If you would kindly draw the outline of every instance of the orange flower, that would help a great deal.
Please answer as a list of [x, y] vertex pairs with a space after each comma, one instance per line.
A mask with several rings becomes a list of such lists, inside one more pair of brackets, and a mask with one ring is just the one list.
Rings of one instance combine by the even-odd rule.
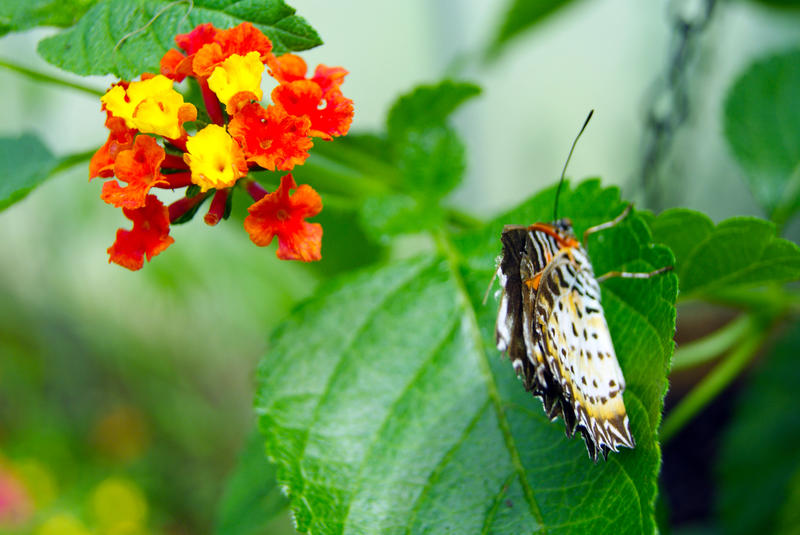
[[114, 116], [107, 112], [107, 118], [104, 125], [110, 130], [108, 139], [104, 145], [92, 156], [89, 166], [89, 178], [102, 177], [107, 178], [113, 176], [114, 163], [119, 153], [132, 147], [137, 130], [127, 127], [124, 119]]
[[169, 236], [169, 211], [154, 195], [148, 195], [143, 207], [132, 209], [123, 208], [124, 215], [133, 222], [132, 230], [117, 229], [116, 240], [107, 251], [109, 255], [109, 263], [113, 262], [132, 270], [139, 270], [143, 265], [145, 255], [148, 261], [161, 252], [174, 242], [173, 238]]
[[250, 52], [258, 52], [261, 61], [265, 62], [272, 48], [271, 42], [263, 33], [248, 22], [244, 22], [235, 27], [227, 30], [219, 30], [215, 35], [213, 41], [202, 46], [195, 55], [193, 62], [193, 71], [197, 76], [205, 78], [211, 75], [216, 67], [232, 55], [237, 54], [244, 57]]
[[[269, 55], [267, 59], [270, 75], [274, 77], [280, 84], [284, 84], [299, 80], [306, 80], [307, 65], [301, 57], [288, 53], [280, 56]], [[316, 67], [314, 74], [311, 80], [319, 85], [324, 95], [333, 89], [338, 89], [344, 81], [344, 77], [348, 74], [348, 71], [342, 67], [329, 67], [321, 64]]]
[[168, 50], [162, 58], [160, 64], [162, 74], [178, 82], [182, 81], [186, 76], [193, 75], [192, 65], [196, 52], [205, 45], [213, 42], [215, 37], [219, 30], [209, 23], [205, 23], [197, 26], [194, 30], [186, 34], [180, 34], [175, 37], [175, 41], [178, 46], [186, 52], [186, 55], [174, 49]]
[[270, 75], [277, 80], [281, 84], [304, 79], [307, 71], [307, 64], [301, 57], [290, 53], [279, 56], [269, 55], [267, 59], [267, 63]]
[[275, 103], [280, 105], [291, 115], [308, 117], [311, 122], [311, 135], [329, 140], [334, 136], [344, 135], [348, 132], [353, 116], [353, 105], [352, 100], [345, 98], [339, 89], [331, 89], [327, 94], [323, 94], [322, 88], [316, 82], [309, 80], [298, 80], [293, 82], [279, 85], [272, 91], [272, 99]]
[[[275, 192], [267, 194], [248, 208], [249, 214], [245, 219], [244, 226], [252, 241], [259, 246], [268, 246], [276, 235], [278, 242], [277, 257], [286, 260], [316, 261], [321, 259], [322, 226], [316, 223], [308, 223], [304, 219], [317, 215], [322, 209], [321, 197], [308, 185], [297, 186], [290, 173], [281, 178], [281, 184]], [[295, 193], [290, 195], [289, 190], [296, 188]]]
[[117, 179], [127, 183], [124, 188], [115, 180], [104, 183], [101, 195], [102, 200], [117, 207], [132, 209], [143, 207], [148, 193], [152, 186], [169, 184], [160, 170], [165, 157], [165, 151], [152, 137], [145, 135], [138, 135], [131, 149], [120, 152], [114, 166], [114, 173]]
[[309, 155], [308, 150], [314, 145], [309, 135], [310, 122], [307, 118], [288, 115], [283, 108], [269, 105], [266, 109], [256, 102], [245, 105], [234, 117], [228, 127], [230, 134], [243, 148], [247, 162], [254, 162], [265, 169], [274, 170], [290, 170], [296, 165], [301, 165]]

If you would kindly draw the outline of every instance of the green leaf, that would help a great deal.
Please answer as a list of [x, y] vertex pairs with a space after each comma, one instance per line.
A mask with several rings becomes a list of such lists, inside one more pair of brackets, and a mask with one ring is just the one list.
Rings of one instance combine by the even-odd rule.
[[270, 533], [266, 529], [271, 521], [279, 515], [288, 513], [288, 501], [279, 490], [275, 478], [274, 467], [267, 461], [262, 438], [255, 429], [249, 437], [241, 454], [235, 470], [229, 478], [217, 514], [215, 535], [249, 535]]
[[4, 0], [0, 5], [0, 36], [12, 31], [18, 31], [40, 26], [48, 26], [67, 27], [72, 25], [92, 6], [99, 0]]
[[47, 179], [58, 162], [49, 150], [36, 136], [29, 134], [16, 138], [0, 138], [0, 211], [24, 198], [31, 190]]
[[650, 227], [655, 241], [669, 246], [675, 255], [676, 261], [674, 267], [679, 279], [682, 298], [720, 290], [727, 290], [734, 286], [751, 286], [773, 282], [784, 282], [800, 278], [800, 250], [795, 243], [776, 237], [774, 224], [757, 218], [739, 217], [728, 219], [715, 226], [705, 215], [686, 209], [671, 209], [650, 220]]
[[441, 224], [444, 215], [440, 207], [435, 203], [427, 203], [424, 199], [402, 194], [387, 194], [368, 197], [364, 202], [359, 213], [361, 227], [370, 237], [385, 243], [389, 237], [397, 235], [418, 233], [437, 226]]
[[488, 49], [488, 56], [493, 57], [498, 56], [512, 39], [531, 28], [561, 8], [569, 4], [572, 0], [512, 0], [507, 10], [504, 18], [497, 32]]
[[[797, 364], [797, 349], [800, 345], [800, 324], [795, 324], [762, 364], [737, 402], [731, 426], [725, 432], [717, 471], [720, 484], [718, 508], [726, 533], [736, 534], [755, 533], [779, 533], [778, 526], [787, 520], [782, 517], [790, 511], [780, 512], [792, 500], [798, 504], [798, 474], [800, 470], [800, 458], [797, 454], [797, 445], [800, 440], [800, 416], [797, 410], [797, 386], [800, 381], [800, 368]], [[796, 523], [782, 533], [796, 533]]]
[[724, 125], [726, 137], [735, 155], [745, 172], [745, 177], [754, 196], [777, 223], [782, 224], [800, 207], [800, 48], [759, 61], [751, 65], [746, 72], [739, 77], [728, 93], [725, 104]]
[[436, 85], [421, 85], [414, 89], [411, 93], [401, 96], [393, 105], [388, 115], [387, 124], [389, 139], [394, 142], [402, 141], [409, 130], [423, 130], [445, 125], [448, 117], [465, 101], [481, 93], [481, 89], [476, 85], [465, 82], [457, 82], [450, 80], [445, 80]]
[[400, 169], [405, 184], [415, 196], [429, 198], [439, 198], [454, 188], [460, 181], [466, 167], [466, 157], [464, 147], [457, 135], [451, 128], [441, 126], [422, 130], [409, 130], [397, 149]]
[[[627, 382], [625, 400], [637, 445], [596, 464], [589, 459], [581, 439], [566, 439], [562, 422], [549, 422], [539, 401], [525, 392], [509, 364], [494, 347], [495, 302], [481, 306], [482, 297], [494, 269], [494, 256], [500, 252], [500, 232], [504, 223], [524, 223], [548, 217], [556, 191], [552, 187], [476, 233], [453, 238], [441, 231], [442, 254], [431, 254], [354, 274], [327, 285], [326, 291], [297, 310], [270, 338], [270, 351], [260, 364], [256, 407], [270, 458], [276, 462], [278, 483], [286, 486], [299, 531], [317, 533], [491, 533], [578, 532], [653, 533], [654, 505], [660, 454], [656, 438], [671, 351], [677, 284], [673, 273], [647, 280], [610, 280], [602, 285], [606, 315]], [[588, 244], [597, 268], [647, 270], [673, 262], [668, 249], [650, 245], [649, 231], [635, 214], [616, 227], [594, 237]], [[562, 214], [575, 217], [577, 231], [612, 218], [624, 208], [615, 189], [603, 190], [595, 180], [563, 192]]]
[[251, 22], [271, 39], [276, 54], [309, 49], [322, 43], [316, 31], [301, 17], [295, 15], [295, 10], [280, 0], [253, 0], [245, 2], [234, 0], [194, 0], [190, 2], [178, 2], [163, 0], [103, 0], [86, 13], [76, 25], [61, 33], [40, 42], [38, 49], [44, 59], [63, 69], [79, 74], [113, 74], [128, 81], [146, 72], [159, 72], [159, 60], [167, 50], [174, 47], [175, 34], [188, 32], [198, 24], [209, 22], [220, 28], [232, 27], [244, 21]]
[[321, 213], [312, 221], [321, 224], [324, 232], [322, 246], [322, 260], [308, 264], [320, 276], [329, 277], [377, 262], [384, 254], [384, 249], [375, 242], [371, 234], [361, 229], [359, 218], [359, 212], [355, 209], [349, 209], [329, 204], [324, 199], [325, 205]]

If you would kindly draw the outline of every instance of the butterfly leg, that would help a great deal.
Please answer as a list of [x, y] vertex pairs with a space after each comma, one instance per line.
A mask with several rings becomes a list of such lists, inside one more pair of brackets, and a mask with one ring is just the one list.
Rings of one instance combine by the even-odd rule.
[[613, 271], [607, 273], [595, 279], [599, 282], [602, 282], [610, 278], [616, 277], [638, 279], [647, 279], [672, 270], [674, 266], [667, 266], [648, 272], [635, 272]]
[[583, 244], [586, 248], [587, 240], [589, 235], [615, 226], [625, 219], [630, 214], [632, 209], [632, 205], [628, 203], [622, 213], [613, 219], [604, 223], [586, 229], [583, 236]]

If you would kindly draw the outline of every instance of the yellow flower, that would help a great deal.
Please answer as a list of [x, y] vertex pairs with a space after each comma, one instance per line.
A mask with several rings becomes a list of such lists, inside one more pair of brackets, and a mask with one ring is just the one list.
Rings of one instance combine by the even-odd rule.
[[59, 513], [52, 516], [42, 523], [36, 531], [36, 535], [90, 535], [89, 531], [79, 520], [69, 513]]
[[92, 510], [98, 526], [103, 528], [103, 532], [123, 532], [134, 533], [139, 531], [147, 525], [148, 509], [146, 499], [142, 491], [135, 483], [123, 478], [111, 477], [101, 482], [92, 493], [91, 502]]
[[203, 192], [213, 188], [220, 189], [233, 186], [239, 178], [247, 174], [247, 166], [242, 149], [223, 127], [211, 124], [200, 131], [194, 136], [188, 138], [186, 145], [188, 153], [184, 155], [185, 162], [190, 166], [192, 182], [200, 186]]
[[[261, 88], [261, 82], [264, 65], [260, 58], [260, 52], [252, 51], [243, 56], [236, 54], [229, 56], [221, 65], [216, 67], [208, 80], [209, 87], [227, 107], [235, 94], [242, 92], [248, 92], [254, 95], [259, 102], [263, 96]], [[232, 113], [232, 110], [228, 109], [228, 113]]]
[[190, 103], [185, 103], [182, 95], [173, 89], [173, 81], [162, 75], [158, 75], [138, 82], [131, 82], [126, 89], [121, 85], [114, 85], [101, 99], [107, 109], [113, 116], [123, 118], [129, 128], [134, 128], [144, 133], [152, 133], [172, 139], [180, 138], [183, 133], [182, 123], [196, 119], [196, 108]]

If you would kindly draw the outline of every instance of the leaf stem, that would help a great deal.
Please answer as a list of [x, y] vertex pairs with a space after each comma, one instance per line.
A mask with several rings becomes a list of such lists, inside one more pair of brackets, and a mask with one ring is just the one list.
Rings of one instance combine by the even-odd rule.
[[17, 64], [4, 60], [0, 59], [0, 66], [20, 74], [35, 81], [66, 87], [80, 91], [96, 97], [104, 96], [104, 92], [85, 85], [61, 79], [39, 71], [32, 70]]
[[660, 431], [660, 439], [663, 444], [670, 440], [699, 412], [736, 378], [758, 352], [758, 350], [769, 334], [770, 330], [769, 326], [771, 322], [761, 321], [753, 321], [742, 334], [741, 343], [687, 394], [674, 409], [667, 414]]
[[686, 344], [676, 349], [672, 361], [672, 371], [687, 369], [708, 362], [733, 346], [744, 334], [749, 332], [756, 321], [750, 314], [742, 314], [719, 329], [700, 339]]

